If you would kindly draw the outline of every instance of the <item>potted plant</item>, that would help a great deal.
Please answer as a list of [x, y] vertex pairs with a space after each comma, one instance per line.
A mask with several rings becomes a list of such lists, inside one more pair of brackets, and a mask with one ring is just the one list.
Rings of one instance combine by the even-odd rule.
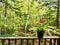
[[37, 36], [40, 40], [44, 35], [44, 31], [45, 32], [44, 28], [47, 27], [46, 24], [46, 19], [44, 18], [42, 18], [38, 24], [37, 29]]
[[37, 31], [37, 37], [41, 39], [43, 37], [44, 33], [45, 32], [43, 28], [38, 28]]

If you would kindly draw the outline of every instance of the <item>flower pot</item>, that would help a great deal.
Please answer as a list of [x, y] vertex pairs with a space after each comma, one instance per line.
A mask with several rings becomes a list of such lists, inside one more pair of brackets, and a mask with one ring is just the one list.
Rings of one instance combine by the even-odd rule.
[[44, 34], [44, 30], [39, 30], [41, 31], [37, 32], [37, 36], [39, 39], [43, 38]]

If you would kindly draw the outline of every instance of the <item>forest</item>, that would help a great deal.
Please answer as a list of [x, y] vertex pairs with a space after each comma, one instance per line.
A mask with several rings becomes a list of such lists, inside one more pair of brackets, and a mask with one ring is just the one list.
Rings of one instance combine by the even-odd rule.
[[57, 10], [58, 6], [57, 5], [58, 1], [56, 0], [2, 0], [4, 1], [0, 2], [0, 36], [31, 36], [32, 37], [37, 35], [36, 32], [37, 28], [42, 28], [46, 31], [45, 32], [44, 36], [51, 36], [49, 35], [56, 36], [56, 35], [60, 36], [60, 25], [58, 26], [59, 28], [57, 28], [57, 20], [56, 22], [57, 18]]

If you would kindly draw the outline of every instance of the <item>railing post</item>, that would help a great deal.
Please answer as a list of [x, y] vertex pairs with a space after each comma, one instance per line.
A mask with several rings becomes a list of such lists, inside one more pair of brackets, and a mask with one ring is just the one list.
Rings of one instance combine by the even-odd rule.
[[17, 44], [17, 40], [15, 38], [15, 45]]
[[40, 45], [40, 37], [39, 40], [39, 44], [37, 45]]
[[54, 45], [56, 45], [56, 39], [54, 39]]
[[10, 45], [10, 39], [8, 39], [8, 45]]
[[32, 43], [34, 45], [34, 40], [33, 38]]
[[2, 45], [4, 45], [4, 39], [2, 39]]
[[52, 45], [52, 39], [50, 39], [50, 45]]
[[23, 40], [21, 38], [21, 45], [23, 44]]
[[60, 45], [60, 39], [57, 39], [57, 45]]
[[25, 45], [28, 45], [28, 41], [29, 41], [27, 38], [27, 44]]
[[46, 45], [46, 39], [44, 39], [44, 45]]

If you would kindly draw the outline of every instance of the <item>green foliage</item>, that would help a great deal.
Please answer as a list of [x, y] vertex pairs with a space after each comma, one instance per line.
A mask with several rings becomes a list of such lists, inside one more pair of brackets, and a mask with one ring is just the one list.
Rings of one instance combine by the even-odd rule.
[[45, 29], [41, 28], [39, 28], [38, 27], [37, 32], [43, 31]]
[[8, 34], [0, 34], [0, 37], [14, 37], [14, 35]]
[[21, 43], [16, 44], [19, 45], [21, 45]]
[[[56, 2], [58, 1], [54, 0], [45, 0], [47, 1], [40, 0], [40, 2], [36, 0], [30, 0], [30, 9], [29, 10], [30, 12], [28, 22], [27, 30], [29, 30], [31, 28], [36, 27], [37, 29], [37, 27], [41, 28], [39, 26], [43, 27], [44, 28], [49, 25], [55, 26], [56, 22], [55, 24], [56, 20], [56, 13], [57, 9]], [[27, 21], [26, 22], [27, 18], [29, 12], [28, 11], [28, 0], [3, 0], [3, 2], [7, 4], [7, 8], [6, 11], [7, 9], [6, 20], [6, 25], [7, 29], [6, 29], [8, 33], [8, 34], [12, 34], [16, 31], [22, 30], [20, 28], [19, 30], [19, 25], [20, 27], [23, 26], [25, 27], [25, 25]], [[3, 29], [4, 29], [4, 12], [3, 12], [5, 7], [4, 3], [3, 5], [0, 5], [0, 15], [1, 13], [0, 18], [0, 28]], [[41, 23], [41, 25], [37, 26], [37, 23], [40, 23], [40, 19], [44, 18], [42, 17], [46, 18], [46, 22], [42, 25]], [[52, 19], [53, 19], [53, 20], [52, 21]], [[25, 29], [25, 28], [24, 27], [24, 29]]]
[[1, 45], [2, 45], [1, 41], [0, 44]]
[[39, 28], [41, 29], [37, 29], [37, 34], [38, 38], [42, 38], [44, 36], [44, 32], [45, 32], [43, 28]]

